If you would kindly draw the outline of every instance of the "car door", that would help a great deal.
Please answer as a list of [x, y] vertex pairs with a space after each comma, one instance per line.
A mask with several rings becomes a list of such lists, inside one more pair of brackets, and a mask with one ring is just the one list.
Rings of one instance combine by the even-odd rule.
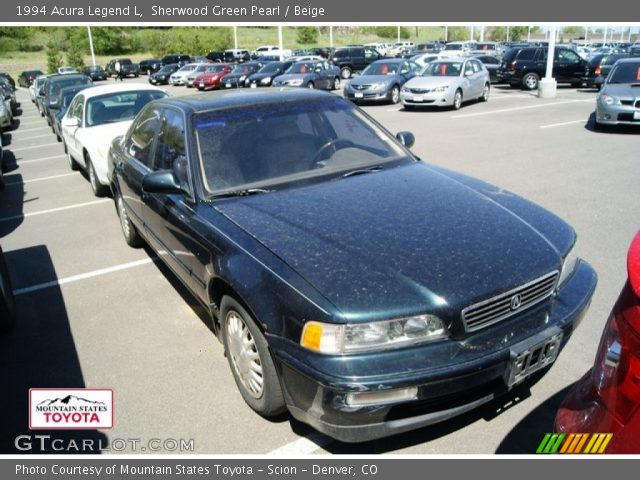
[[463, 80], [462, 84], [463, 92], [463, 96], [465, 100], [469, 99], [474, 98], [478, 95], [477, 90], [477, 80], [475, 77], [476, 74], [470, 61], [465, 61], [462, 66], [462, 70]]
[[480, 61], [476, 59], [473, 59], [468, 62], [471, 64], [474, 71], [473, 80], [475, 96], [480, 96], [483, 92], [485, 81], [488, 80], [487, 75], [485, 73], [485, 69]]
[[78, 130], [82, 127], [82, 122], [84, 110], [85, 96], [79, 93], [74, 99], [68, 109], [61, 123], [61, 126], [65, 144], [68, 152], [72, 157], [78, 161], [82, 162], [82, 152], [78, 142], [77, 135]]
[[152, 171], [171, 170], [183, 191], [179, 193], [145, 193], [144, 220], [148, 239], [158, 251], [167, 251], [166, 262], [170, 267], [193, 292], [206, 302], [206, 266], [210, 264], [210, 253], [197, 233], [196, 225], [195, 200], [188, 155], [186, 147], [186, 124], [183, 113], [179, 110], [167, 107], [163, 113], [163, 119], [155, 150]]
[[557, 81], [566, 82], [570, 82], [575, 81], [576, 78], [580, 78], [586, 74], [585, 63], [576, 53], [568, 49], [557, 49], [554, 64], [554, 75]]
[[122, 158], [114, 158], [115, 163], [113, 167], [118, 179], [118, 186], [131, 217], [136, 225], [144, 226], [142, 178], [150, 172], [154, 153], [156, 140], [161, 124], [161, 117], [159, 109], [152, 105], [147, 105], [139, 114], [134, 121], [123, 140], [122, 153]]
[[316, 65], [316, 70], [318, 73], [320, 80], [320, 88], [326, 89], [330, 89], [332, 84], [331, 73], [328, 62], [318, 62]]

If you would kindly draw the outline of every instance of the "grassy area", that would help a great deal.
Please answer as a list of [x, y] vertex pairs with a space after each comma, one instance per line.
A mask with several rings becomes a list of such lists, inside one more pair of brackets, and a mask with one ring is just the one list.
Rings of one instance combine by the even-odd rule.
[[[10, 51], [0, 51], [0, 71], [8, 71], [15, 79], [23, 70], [39, 69], [43, 71], [47, 70], [46, 50], [32, 52]], [[278, 45], [278, 31], [277, 27], [260, 28], [256, 27], [237, 27], [238, 47], [252, 50], [261, 45], [270, 44]], [[397, 38], [382, 38], [372, 33], [363, 33], [361, 29], [351, 28], [333, 27], [333, 46], [338, 47], [350, 44], [377, 43], [394, 43]], [[296, 49], [330, 45], [329, 28], [322, 28], [316, 44], [311, 45], [305, 45], [297, 43], [297, 32], [295, 27], [283, 27], [283, 44], [285, 48]], [[407, 27], [410, 36], [408, 40], [416, 42], [440, 38], [443, 32], [442, 28], [431, 26]], [[33, 43], [39, 45], [46, 45], [52, 36], [52, 32], [55, 27], [51, 27], [51, 31], [44, 30], [34, 31]], [[154, 56], [148, 52], [133, 53], [120, 55], [131, 58], [135, 62]], [[97, 64], [104, 65], [117, 55], [99, 55], [95, 57]], [[87, 65], [91, 63], [90, 54], [88, 48], [83, 60]], [[149, 31], [139, 30], [139, 38], [143, 38]], [[62, 53], [63, 64], [67, 64], [64, 53]], [[199, 52], [185, 52], [193, 54]]]

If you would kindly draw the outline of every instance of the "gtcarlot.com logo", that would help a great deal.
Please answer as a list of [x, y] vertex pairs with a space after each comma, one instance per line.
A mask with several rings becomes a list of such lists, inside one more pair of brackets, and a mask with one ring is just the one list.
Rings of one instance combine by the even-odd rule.
[[104, 388], [62, 389], [48, 389], [34, 388], [29, 390], [29, 429], [109, 429], [113, 427], [113, 390]]
[[561, 433], [547, 433], [538, 447], [536, 453], [549, 454], [601, 454], [606, 452], [606, 449], [613, 436], [613, 433], [573, 433], [569, 434]]

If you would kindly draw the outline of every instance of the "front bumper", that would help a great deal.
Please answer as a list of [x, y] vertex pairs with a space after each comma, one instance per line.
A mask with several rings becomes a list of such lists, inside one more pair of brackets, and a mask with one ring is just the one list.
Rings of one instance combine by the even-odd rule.
[[388, 89], [376, 90], [357, 90], [346, 88], [344, 91], [344, 97], [354, 102], [382, 102], [389, 101], [390, 97], [390, 92]]
[[450, 88], [441, 93], [410, 93], [401, 91], [400, 98], [403, 105], [407, 105], [415, 107], [444, 107], [453, 105], [453, 96], [455, 91]]
[[[548, 333], [562, 331], [562, 349], [586, 313], [597, 282], [595, 271], [582, 260], [573, 275], [563, 287], [560, 293], [518, 315], [480, 331], [462, 340], [448, 340], [422, 346], [351, 356], [323, 356], [304, 350], [300, 347], [279, 337], [269, 336], [269, 340], [289, 411], [296, 419], [309, 424], [321, 432], [344, 442], [362, 442], [427, 426], [446, 420], [475, 408], [510, 390], [505, 381], [512, 356], [512, 347], [535, 337], [544, 338]], [[356, 406], [347, 404], [347, 395], [352, 392], [376, 392], [417, 387], [416, 399], [395, 403]]]
[[640, 126], [640, 108], [635, 108], [631, 105], [608, 105], [604, 104], [600, 101], [597, 101], [596, 106], [596, 120], [599, 124], [614, 125], [631, 125]]

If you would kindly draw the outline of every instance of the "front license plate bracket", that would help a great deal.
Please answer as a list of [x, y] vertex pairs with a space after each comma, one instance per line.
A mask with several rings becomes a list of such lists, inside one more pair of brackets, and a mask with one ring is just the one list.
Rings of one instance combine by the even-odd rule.
[[557, 358], [560, 348], [563, 336], [563, 331], [557, 327], [553, 327], [531, 338], [517, 344], [511, 347], [509, 364], [504, 375], [504, 380], [509, 388], [520, 383], [535, 372], [544, 368], [554, 363]]

